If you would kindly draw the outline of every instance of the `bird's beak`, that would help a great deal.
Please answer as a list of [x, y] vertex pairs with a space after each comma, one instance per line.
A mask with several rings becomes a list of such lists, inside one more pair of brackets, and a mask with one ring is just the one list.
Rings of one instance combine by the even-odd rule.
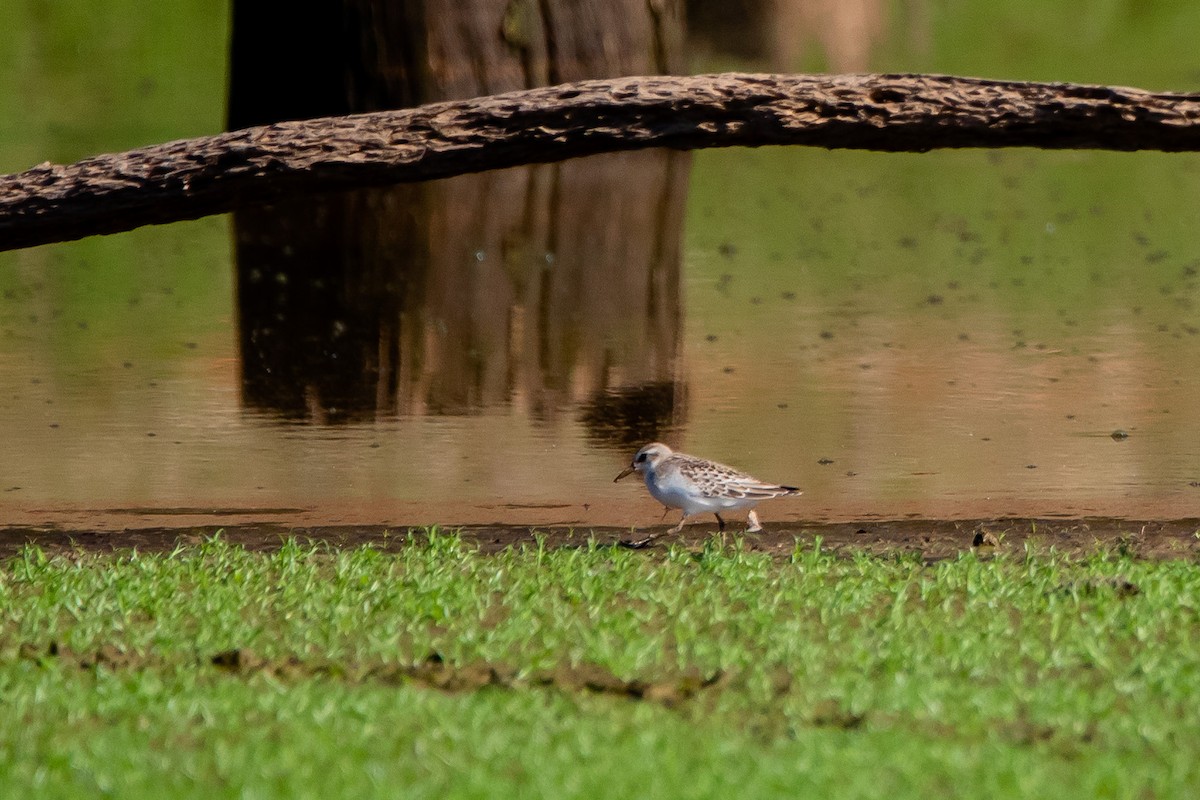
[[636, 471], [635, 470], [634, 466], [630, 466], [621, 471], [614, 479], [614, 483], [619, 481], [630, 474]]

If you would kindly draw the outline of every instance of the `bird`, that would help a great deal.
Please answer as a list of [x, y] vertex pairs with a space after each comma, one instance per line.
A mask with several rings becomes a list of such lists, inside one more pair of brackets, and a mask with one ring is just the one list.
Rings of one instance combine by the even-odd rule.
[[[614, 483], [635, 472], [641, 472], [650, 495], [669, 508], [680, 508], [684, 516], [669, 533], [678, 533], [690, 517], [705, 512], [715, 513], [720, 531], [724, 531], [725, 523], [720, 511], [749, 509], [747, 533], [762, 531], [762, 527], [754, 508], [760, 501], [783, 496], [796, 496], [802, 493], [797, 487], [767, 483], [720, 463], [674, 451], [666, 444], [655, 442], [641, 448], [628, 466], [614, 478]], [[654, 539], [652, 535], [635, 546], [644, 546]]]

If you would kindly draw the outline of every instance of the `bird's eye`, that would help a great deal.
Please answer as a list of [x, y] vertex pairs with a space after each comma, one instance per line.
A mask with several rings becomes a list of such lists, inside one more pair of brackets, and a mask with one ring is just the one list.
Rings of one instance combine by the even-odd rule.
[[636, 459], [637, 462], [645, 462], [647, 459], [647, 454], [643, 453], [639, 453]]

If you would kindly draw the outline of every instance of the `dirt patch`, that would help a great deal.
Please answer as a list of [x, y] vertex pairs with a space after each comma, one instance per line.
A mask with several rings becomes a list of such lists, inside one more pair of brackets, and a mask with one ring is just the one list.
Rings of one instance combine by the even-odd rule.
[[[972, 520], [911, 519], [854, 523], [781, 524], [758, 534], [741, 536], [747, 549], [787, 556], [799, 545], [810, 548], [819, 538], [822, 548], [834, 551], [864, 551], [881, 556], [903, 554], [934, 562], [973, 549], [979, 553], [1022, 552], [1026, 546], [1082, 555], [1106, 549], [1148, 559], [1195, 558], [1200, 552], [1200, 519], [1137, 521], [1104, 518], [1052, 519], [1003, 518]], [[219, 532], [224, 539], [252, 550], [274, 550], [289, 538], [337, 549], [369, 546], [394, 553], [426, 538], [422, 528], [410, 532], [405, 526], [359, 525], [295, 526], [259, 522], [239, 525], [180, 527], [147, 527], [117, 531], [77, 528], [18, 526], [0, 527], [0, 558], [12, 557], [27, 545], [35, 545], [50, 553], [105, 552], [134, 549], [144, 552], [168, 552], [178, 548], [198, 545]], [[660, 553], [671, 544], [698, 551], [716, 534], [715, 526], [695, 524], [678, 534], [668, 534], [669, 525], [632, 532], [628, 529], [480, 525], [457, 528], [464, 542], [488, 554], [510, 547], [544, 547], [620, 546], [621, 542], [658, 534], [646, 553]], [[730, 532], [726, 540], [731, 543], [740, 535]]]
[[[195, 664], [196, 668], [214, 668], [226, 674], [248, 677], [258, 674], [267, 674], [282, 681], [318, 677], [354, 683], [409, 684], [451, 693], [470, 692], [492, 687], [503, 689], [544, 689], [612, 696], [672, 707], [697, 697], [702, 691], [723, 689], [729, 682], [727, 675], [720, 671], [706, 675], [694, 669], [648, 678], [622, 679], [599, 665], [563, 666], [526, 675], [507, 665], [487, 662], [458, 665], [447, 663], [440, 654], [434, 653], [418, 664], [344, 662], [324, 659], [307, 660], [294, 656], [279, 658], [262, 658], [247, 648], [236, 648], [218, 653]], [[162, 667], [173, 662], [164, 658], [125, 652], [113, 645], [103, 645], [90, 652], [78, 653], [52, 640], [48, 645], [22, 644], [17, 651], [20, 658], [41, 663], [52, 662], [81, 669], [135, 670]]]

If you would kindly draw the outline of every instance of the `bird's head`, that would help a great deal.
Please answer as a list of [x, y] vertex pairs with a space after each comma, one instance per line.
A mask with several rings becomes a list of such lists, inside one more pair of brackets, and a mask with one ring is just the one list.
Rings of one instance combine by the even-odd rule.
[[630, 465], [614, 478], [614, 482], [618, 481], [636, 471], [644, 473], [648, 470], [652, 470], [673, 454], [671, 448], [664, 444], [655, 442], [642, 447], [634, 457]]

